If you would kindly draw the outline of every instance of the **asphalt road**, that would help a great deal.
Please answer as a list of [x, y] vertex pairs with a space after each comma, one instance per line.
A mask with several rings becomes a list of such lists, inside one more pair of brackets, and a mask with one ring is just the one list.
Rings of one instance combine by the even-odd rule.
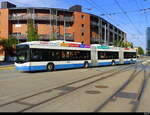
[[[10, 66], [8, 66], [0, 67], [0, 80], [9, 80], [17, 78], [29, 77], [40, 76], [40, 75], [43, 76], [48, 77], [55, 73], [55, 74], [59, 74], [57, 75], [62, 74], [60, 75], [65, 76], [65, 74], [70, 74], [71, 76], [72, 72], [78, 72], [76, 73], [80, 72], [78, 73], [82, 72], [85, 73], [83, 72], [87, 72], [87, 70], [95, 70], [101, 72], [108, 70], [115, 69], [113, 68], [117, 68], [120, 66], [113, 66], [113, 67], [111, 66], [101, 67], [85, 69], [82, 68], [78, 69], [71, 69], [63, 70], [59, 70], [52, 72], [48, 72], [44, 71], [36, 72], [28, 73], [30, 72], [20, 72], [14, 69], [16, 68], [12, 65]], [[127, 65], [122, 65], [119, 67], [123, 67]]]
[[[126, 71], [121, 72], [112, 77], [105, 79], [104, 78], [109, 75], [111, 70], [116, 70], [124, 68], [131, 65], [121, 65], [117, 66], [98, 67], [85, 69], [76, 69], [62, 70], [51, 72], [33, 72], [35, 73], [20, 72], [16, 71], [13, 66], [9, 66], [0, 68], [0, 112], [93, 112], [95, 108], [109, 96], [129, 78], [130, 74], [132, 74], [134, 67], [131, 67]], [[143, 66], [140, 65], [136, 68], [140, 70]], [[73, 91], [76, 87], [78, 90]], [[92, 82], [91, 85], [87, 83]], [[133, 86], [136, 87], [137, 84]], [[144, 98], [142, 103], [144, 103]], [[72, 91], [69, 93], [67, 92]]]

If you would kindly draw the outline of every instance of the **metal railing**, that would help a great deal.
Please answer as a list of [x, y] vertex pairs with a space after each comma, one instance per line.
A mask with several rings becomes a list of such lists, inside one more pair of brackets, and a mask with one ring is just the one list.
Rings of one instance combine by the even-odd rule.
[[17, 34], [13, 35], [15, 34], [10, 34], [9, 37], [14, 37], [18, 39], [27, 39], [27, 35], [25, 34]]
[[[100, 38], [91, 38], [90, 42], [93, 44], [100, 44], [98, 43], [103, 44], [105, 43], [104, 39]], [[113, 42], [109, 41], [110, 42], [106, 42], [108, 43], [106, 44], [113, 45]]]
[[100, 39], [98, 38], [91, 38], [90, 41], [92, 44], [100, 43]]
[[98, 26], [100, 26], [100, 23], [92, 21], [91, 22], [90, 21], [91, 25]]
[[[64, 35], [59, 34], [57, 35], [41, 34], [39, 36], [40, 41], [41, 40], [55, 40], [53, 39], [58, 40], [64, 40]], [[27, 34], [17, 34], [19, 35], [15, 34], [16, 35], [13, 34], [8, 35], [11, 37], [14, 37], [18, 39], [23, 39], [27, 40]], [[73, 35], [68, 35], [70, 36], [67, 36], [66, 35], [65, 40], [70, 41], [74, 41]]]
[[9, 19], [14, 21], [15, 20], [29, 20], [30, 19], [39, 20], [43, 21], [41, 20], [45, 21], [54, 20], [60, 21], [64, 21], [65, 20], [67, 22], [73, 22], [74, 21], [74, 17], [72, 16], [64, 16], [66, 17], [62, 16], [58, 16], [52, 15], [41, 16], [33, 14], [28, 14], [26, 15], [18, 15], [20, 16], [15, 15], [11, 15], [10, 14]]

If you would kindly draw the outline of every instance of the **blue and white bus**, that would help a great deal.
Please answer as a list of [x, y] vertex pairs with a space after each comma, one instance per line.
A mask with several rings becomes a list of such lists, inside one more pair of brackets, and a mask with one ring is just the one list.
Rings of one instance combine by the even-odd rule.
[[86, 68], [94, 66], [114, 65], [118, 64], [133, 63], [136, 61], [136, 50], [132, 49], [126, 49], [113, 47], [96, 45], [90, 45], [92, 46], [82, 44], [80, 43], [73, 42], [59, 41], [52, 41], [48, 42], [42, 41], [34, 41], [32, 42], [28, 42], [22, 43], [17, 45], [16, 52], [16, 59], [17, 57], [15, 64], [17, 70], [20, 71], [35, 71], [44, 70], [51, 71], [60, 69], [75, 68], [79, 68], [83, 67]]

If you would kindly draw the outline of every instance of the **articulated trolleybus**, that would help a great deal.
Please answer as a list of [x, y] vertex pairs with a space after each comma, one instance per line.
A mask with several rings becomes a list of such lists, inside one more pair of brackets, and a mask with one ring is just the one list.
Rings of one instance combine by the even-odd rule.
[[42, 41], [34, 41], [32, 42], [28, 42], [22, 43], [17, 45], [16, 51], [17, 57], [15, 64], [17, 70], [20, 71], [35, 71], [44, 70], [51, 71], [60, 69], [75, 68], [79, 68], [83, 67], [86, 68], [96, 66], [116, 65], [117, 64], [128, 64], [137, 62], [136, 57], [136, 50], [128, 48], [123, 48], [107, 46], [103, 46], [96, 44], [91, 45], [86, 45], [79, 43], [75, 42], [59, 41], [52, 41], [48, 42]]

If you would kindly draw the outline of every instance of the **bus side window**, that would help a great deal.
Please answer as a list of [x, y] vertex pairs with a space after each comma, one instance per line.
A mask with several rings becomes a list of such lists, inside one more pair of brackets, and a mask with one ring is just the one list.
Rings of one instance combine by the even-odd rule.
[[51, 62], [52, 61], [59, 61], [60, 59], [60, 51], [58, 50], [50, 50], [49, 54]]
[[56, 61], [60, 61], [61, 51], [60, 50], [56, 50], [55, 55], [55, 59]]
[[50, 54], [50, 50], [46, 49], [48, 50], [45, 49], [43, 50], [42, 51], [43, 61], [51, 61]]
[[76, 60], [78, 59], [77, 55], [77, 51], [73, 51], [73, 59]]
[[70, 52], [68, 51], [66, 51], [66, 60], [70, 60]]
[[50, 57], [52, 61], [54, 61], [55, 55], [55, 53], [52, 49], [50, 52]]
[[42, 56], [42, 51], [39, 49], [32, 49], [32, 53], [31, 57], [32, 59], [30, 60], [35, 61], [42, 61], [43, 57]]
[[73, 58], [74, 54], [73, 56], [73, 51], [70, 51], [70, 60], [74, 60], [74, 56]]
[[60, 56], [62, 61], [65, 60], [65, 52], [63, 51], [61, 51], [61, 56]]

